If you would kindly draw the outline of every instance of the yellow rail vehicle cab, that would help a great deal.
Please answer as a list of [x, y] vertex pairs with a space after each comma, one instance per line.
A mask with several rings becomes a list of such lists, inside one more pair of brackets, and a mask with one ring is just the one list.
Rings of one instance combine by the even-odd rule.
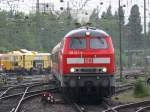
[[34, 64], [35, 69], [36, 68], [40, 68], [45, 69], [49, 67], [50, 67], [50, 53], [37, 53], [36, 57], [35, 55]]
[[7, 72], [14, 72], [23, 74], [24, 73], [31, 73], [35, 71], [36, 69], [37, 71], [45, 69], [46, 71], [49, 70], [50, 66], [50, 53], [40, 53], [33, 51], [29, 51], [25, 49], [19, 49], [21, 50], [9, 52], [5, 54], [0, 54], [0, 70], [2, 69], [6, 71]]
[[5, 54], [1, 55], [1, 63], [3, 70], [11, 70], [12, 68], [11, 57]]
[[5, 54], [1, 55], [1, 64], [3, 68], [3, 70], [9, 71], [10, 70], [14, 70], [20, 67], [21, 66], [21, 62], [22, 56], [20, 55], [8, 54]]
[[22, 55], [23, 56], [21, 52], [17, 51], [13, 51], [8, 53], [5, 55], [9, 55], [11, 57], [12, 67], [13, 69], [11, 70], [15, 70], [22, 67], [22, 57], [23, 59]]
[[33, 62], [35, 55], [30, 53], [27, 53], [23, 54], [23, 62], [22, 67], [27, 70], [29, 70], [33, 68]]
[[22, 63], [21, 67], [26, 70], [29, 71], [33, 68], [33, 61], [35, 57], [36, 53], [35, 55], [35, 52], [29, 51], [25, 49], [21, 49], [18, 51], [22, 53]]

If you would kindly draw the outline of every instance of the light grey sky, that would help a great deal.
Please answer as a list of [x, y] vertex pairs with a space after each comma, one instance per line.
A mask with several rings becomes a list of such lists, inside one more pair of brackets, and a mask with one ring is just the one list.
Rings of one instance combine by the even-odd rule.
[[[89, 1], [84, 9], [91, 12], [93, 8], [97, 8], [95, 7], [99, 6], [100, 12], [101, 13], [107, 9], [109, 5], [112, 5], [112, 12], [114, 13], [118, 8], [118, 0], [89, 0]], [[143, 12], [144, 0], [119, 0], [121, 1], [121, 5], [126, 5], [126, 7], [124, 7], [125, 13], [125, 18], [127, 23], [128, 19], [128, 15], [129, 17], [131, 7], [135, 4], [138, 4], [140, 9], [141, 16], [142, 22], [143, 24], [143, 15], [144, 17]], [[33, 7], [35, 7], [36, 0], [20, 0], [20, 2], [13, 3], [19, 7], [15, 9], [17, 9], [21, 11], [25, 11], [26, 12], [31, 11]], [[60, 0], [39, 0], [41, 4], [42, 3], [46, 3], [50, 2], [54, 3], [55, 7], [55, 9], [59, 9], [61, 5], [62, 6], [66, 6], [67, 2], [68, 1], [72, 2], [73, 1], [77, 1], [79, 4], [79, 1], [81, 1], [81, 0], [67, 0], [63, 0], [65, 1], [64, 3], [60, 3]], [[150, 21], [150, 0], [146, 0], [147, 8], [147, 21]], [[0, 0], [0, 8], [3, 9], [7, 9], [9, 8], [6, 2], [1, 2], [3, 1], [7, 1], [5, 0]], [[103, 5], [100, 5], [100, 2], [103, 2]], [[16, 1], [14, 0], [7, 0], [10, 1]], [[86, 0], [82, 0], [83, 2], [84, 1]], [[71, 7], [73, 8], [72, 5]]]

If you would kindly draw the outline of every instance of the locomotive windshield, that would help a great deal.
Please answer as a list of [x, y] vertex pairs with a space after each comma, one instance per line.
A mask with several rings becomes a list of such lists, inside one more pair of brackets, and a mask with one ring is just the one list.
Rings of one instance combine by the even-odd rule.
[[84, 38], [71, 38], [70, 43], [70, 48], [73, 49], [85, 49], [86, 47], [86, 39]]
[[105, 39], [100, 37], [96, 37], [98, 38], [91, 38], [90, 41], [90, 48], [95, 49], [104, 49], [108, 48], [108, 47], [107, 43]]

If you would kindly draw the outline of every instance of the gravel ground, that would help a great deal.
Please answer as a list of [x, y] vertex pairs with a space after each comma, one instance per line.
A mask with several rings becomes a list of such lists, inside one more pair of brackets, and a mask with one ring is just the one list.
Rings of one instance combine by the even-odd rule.
[[107, 109], [103, 106], [105, 105], [87, 105], [85, 108], [85, 112], [87, 110], [89, 112], [102, 112], [100, 111]]
[[72, 107], [71, 105], [63, 104], [50, 104], [46, 103], [48, 104], [44, 104], [40, 101], [40, 97], [37, 97], [33, 98], [34, 99], [28, 101], [23, 104], [21, 110], [20, 108], [20, 112], [76, 112]]
[[49, 84], [45, 85], [41, 85], [35, 86], [29, 89], [28, 91], [34, 91], [46, 89], [50, 88], [54, 85], [51, 84], [47, 85]]
[[5, 90], [0, 90], [0, 96], [4, 91]]
[[[22, 105], [22, 107], [19, 112], [76, 112], [76, 111], [73, 107], [72, 105], [66, 104], [44, 104], [40, 101], [40, 97], [36, 97], [32, 99], [33, 100], [28, 101]], [[103, 104], [99, 104], [101, 105], [88, 105], [84, 106], [84, 105], [82, 106], [81, 104], [81, 107], [84, 107], [86, 112], [86, 110], [89, 112], [101, 112], [101, 111], [106, 109]]]
[[14, 97], [16, 98], [12, 98], [5, 100], [1, 100], [0, 103], [0, 112], [10, 112], [11, 111], [13, 107], [17, 106], [17, 104], [21, 97]]
[[[76, 111], [73, 106], [68, 104], [64, 103], [64, 101], [61, 94], [57, 93], [54, 93], [53, 95], [56, 100], [62, 103], [51, 104], [47, 104], [49, 103], [43, 104], [41, 101], [41, 97], [39, 96], [40, 97], [35, 97], [25, 102], [24, 103], [21, 108], [19, 112], [76, 112]], [[103, 103], [101, 104], [94, 104], [96, 105], [90, 104], [86, 105], [82, 104], [78, 104], [82, 107], [89, 112], [101, 112], [101, 111], [106, 109], [106, 105], [105, 107]], [[112, 101], [113, 104], [111, 105], [114, 106], [118, 103], [116, 103]]]
[[9, 92], [5, 95], [12, 95], [20, 93], [23, 93], [25, 91], [25, 87], [17, 87], [19, 88], [14, 88], [8, 91]]

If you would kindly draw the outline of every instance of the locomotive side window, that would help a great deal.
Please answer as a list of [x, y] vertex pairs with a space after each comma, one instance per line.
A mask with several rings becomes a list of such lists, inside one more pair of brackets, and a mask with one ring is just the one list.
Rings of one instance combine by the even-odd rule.
[[85, 49], [86, 47], [86, 39], [84, 38], [71, 38], [70, 43], [70, 48], [73, 49]]
[[106, 40], [103, 38], [98, 37], [96, 38], [91, 38], [90, 41], [90, 48], [95, 49], [104, 49], [108, 48], [108, 46]]

